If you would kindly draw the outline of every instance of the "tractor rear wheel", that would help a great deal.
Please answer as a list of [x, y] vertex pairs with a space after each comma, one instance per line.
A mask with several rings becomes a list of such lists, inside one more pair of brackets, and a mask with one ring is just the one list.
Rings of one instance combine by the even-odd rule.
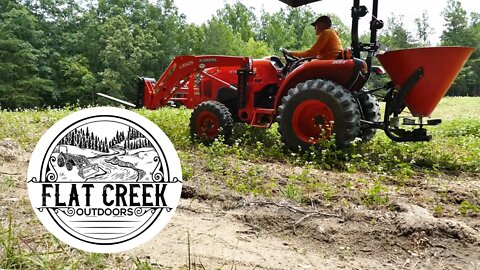
[[319, 79], [299, 83], [296, 87], [289, 90], [288, 94], [282, 99], [282, 103], [279, 107], [277, 121], [279, 125], [278, 130], [286, 146], [293, 151], [306, 150], [322, 141], [330, 140], [333, 134], [335, 137], [335, 142], [338, 147], [345, 147], [349, 146], [359, 132], [360, 126], [360, 112], [358, 106], [353, 97], [349, 92], [342, 87], [330, 81]]
[[190, 120], [190, 132], [193, 139], [196, 139], [207, 145], [213, 143], [214, 140], [222, 136], [225, 141], [228, 142], [232, 134], [233, 126], [233, 121], [231, 113], [225, 105], [217, 101], [205, 101], [196, 106], [193, 111]]
[[[375, 96], [368, 94], [360, 94], [357, 99], [362, 111], [362, 119], [371, 122], [380, 122], [380, 106]], [[362, 124], [360, 131], [357, 135], [359, 137], [365, 142], [370, 141], [374, 136], [376, 132], [376, 129]]]
[[71, 171], [72, 170], [74, 166], [74, 162], [71, 160], [70, 160], [66, 162], [66, 167], [68, 171]]

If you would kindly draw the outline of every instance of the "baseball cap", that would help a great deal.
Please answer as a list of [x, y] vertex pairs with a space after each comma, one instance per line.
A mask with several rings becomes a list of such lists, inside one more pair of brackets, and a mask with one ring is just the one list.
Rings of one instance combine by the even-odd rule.
[[331, 27], [332, 23], [331, 19], [327, 16], [322, 16], [318, 17], [313, 23], [310, 24], [315, 27], [318, 22], [321, 22], [325, 24], [326, 26]]

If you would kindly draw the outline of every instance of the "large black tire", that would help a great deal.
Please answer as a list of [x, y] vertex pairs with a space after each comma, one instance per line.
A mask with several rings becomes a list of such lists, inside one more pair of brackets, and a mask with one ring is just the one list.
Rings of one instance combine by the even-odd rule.
[[[360, 94], [357, 99], [359, 104], [361, 108], [362, 115], [362, 119], [371, 122], [379, 122], [381, 116], [380, 111], [380, 107], [379, 103], [376, 98], [376, 97], [370, 94]], [[376, 133], [376, 129], [369, 126], [365, 124], [362, 124], [358, 136], [365, 142], [369, 141], [373, 138]]]
[[70, 171], [72, 170], [74, 166], [74, 162], [72, 160], [68, 160], [70, 161], [67, 161], [66, 166], [67, 170]]
[[224, 141], [228, 143], [232, 135], [233, 125], [233, 121], [231, 113], [225, 105], [217, 101], [205, 101], [196, 106], [193, 111], [190, 120], [190, 131], [192, 138], [198, 140], [207, 145], [211, 144], [216, 138], [223, 137]]
[[[319, 79], [299, 83], [296, 87], [289, 90], [288, 94], [282, 99], [282, 103], [279, 107], [277, 121], [279, 125], [278, 130], [281, 135], [283, 142], [293, 151], [299, 151], [306, 150], [312, 146], [317, 145], [321, 141], [329, 140], [332, 134], [335, 136], [336, 145], [341, 148], [349, 146], [355, 138], [359, 131], [360, 127], [360, 112], [357, 104], [352, 95], [342, 87], [330, 81]], [[333, 126], [326, 124], [333, 121]], [[319, 132], [323, 127], [324, 133]], [[325, 135], [329, 125], [330, 128]]]

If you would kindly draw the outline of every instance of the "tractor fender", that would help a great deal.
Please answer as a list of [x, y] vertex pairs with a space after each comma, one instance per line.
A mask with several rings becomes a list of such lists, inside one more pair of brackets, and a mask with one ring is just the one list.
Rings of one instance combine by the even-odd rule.
[[363, 61], [359, 59], [338, 59], [336, 60], [314, 60], [303, 64], [288, 74], [281, 84], [275, 100], [275, 109], [281, 104], [282, 98], [287, 95], [289, 90], [297, 85], [297, 84], [308, 80], [317, 79], [329, 80], [348, 89], [356, 82], [358, 73], [359, 73], [363, 66]]

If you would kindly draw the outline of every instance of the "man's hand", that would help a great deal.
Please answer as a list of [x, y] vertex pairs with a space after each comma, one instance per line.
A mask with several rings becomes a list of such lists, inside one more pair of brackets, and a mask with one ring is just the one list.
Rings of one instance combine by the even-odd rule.
[[291, 51], [284, 48], [280, 48], [280, 51], [285, 54], [287, 55], [291, 55]]

